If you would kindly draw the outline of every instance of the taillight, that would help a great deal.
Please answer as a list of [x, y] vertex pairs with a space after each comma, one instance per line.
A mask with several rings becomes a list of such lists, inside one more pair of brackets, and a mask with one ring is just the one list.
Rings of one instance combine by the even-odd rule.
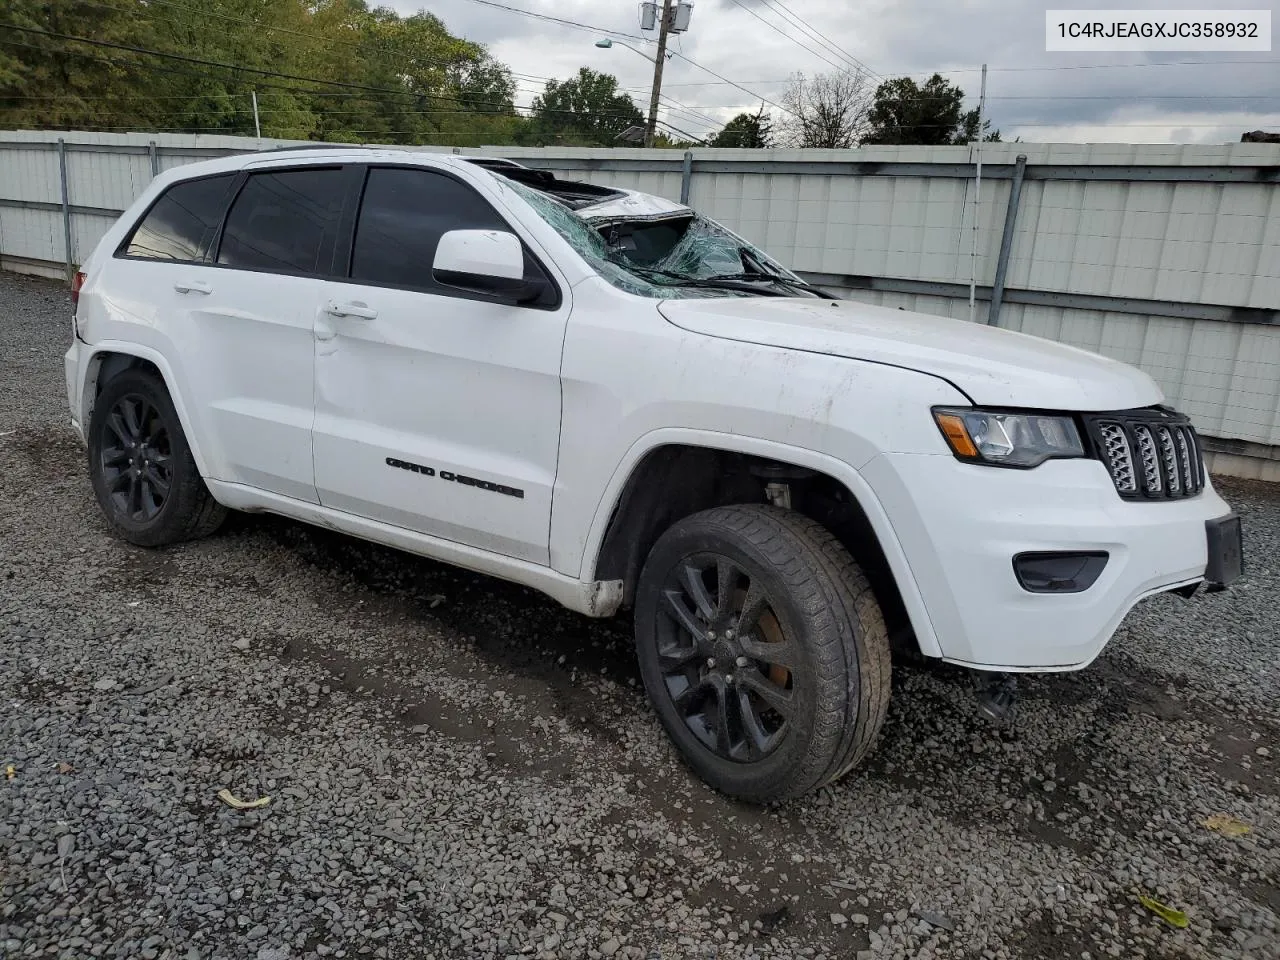
[[73, 279], [71, 287], [71, 296], [73, 308], [78, 307], [79, 294], [86, 278], [84, 271], [77, 271]]

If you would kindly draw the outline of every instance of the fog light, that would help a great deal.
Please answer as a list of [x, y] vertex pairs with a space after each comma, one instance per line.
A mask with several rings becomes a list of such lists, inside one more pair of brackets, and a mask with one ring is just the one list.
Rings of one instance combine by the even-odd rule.
[[1087, 551], [1083, 552], [1031, 552], [1021, 553], [1013, 557], [1013, 569], [1018, 582], [1025, 590], [1035, 593], [1078, 593], [1089, 589], [1096, 581], [1107, 564], [1110, 555], [1104, 551]]

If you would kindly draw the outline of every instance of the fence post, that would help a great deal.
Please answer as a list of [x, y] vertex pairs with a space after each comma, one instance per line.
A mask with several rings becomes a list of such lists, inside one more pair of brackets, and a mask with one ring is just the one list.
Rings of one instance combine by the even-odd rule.
[[66, 155], [66, 146], [64, 138], [57, 138], [57, 150], [59, 166], [61, 198], [61, 209], [63, 222], [65, 267], [67, 280], [71, 282], [74, 273], [72, 243], [72, 235]]
[[1014, 233], [1015, 224], [1020, 201], [1020, 195], [1023, 182], [1027, 157], [1021, 154], [1017, 156], [1013, 175], [1000, 248], [993, 284], [987, 319], [987, 325], [998, 325]]
[[148, 150], [150, 165], [151, 175], [153, 179], [159, 174], [159, 163], [158, 158], [157, 145], [155, 141], [151, 140], [148, 145]]
[[683, 159], [680, 202], [687, 205], [689, 200], [691, 186], [693, 155], [690, 150], [686, 150]]

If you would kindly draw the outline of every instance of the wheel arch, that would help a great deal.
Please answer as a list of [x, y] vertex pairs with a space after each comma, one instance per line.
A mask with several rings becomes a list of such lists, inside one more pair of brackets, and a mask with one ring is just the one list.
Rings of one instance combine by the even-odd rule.
[[188, 445], [202, 477], [210, 476], [198, 436], [176, 384], [177, 380], [167, 359], [156, 350], [136, 344], [108, 342], [94, 344], [85, 365], [84, 381], [81, 393], [81, 421], [87, 433], [96, 401], [106, 383], [122, 372], [132, 369], [146, 370], [159, 378], [167, 391], [172, 402]]
[[941, 657], [942, 650], [905, 554], [885, 510], [871, 486], [853, 466], [817, 452], [757, 438], [684, 430], [656, 431], [636, 443], [615, 472], [599, 506], [588, 537], [581, 574], [588, 580], [622, 580], [624, 606], [631, 606], [643, 560], [660, 534], [680, 519], [702, 509], [734, 503], [766, 502], [765, 485], [769, 482], [785, 482], [798, 493], [794, 509], [823, 523], [836, 535], [868, 574], [887, 619], [897, 619], [898, 642], [926, 656]]

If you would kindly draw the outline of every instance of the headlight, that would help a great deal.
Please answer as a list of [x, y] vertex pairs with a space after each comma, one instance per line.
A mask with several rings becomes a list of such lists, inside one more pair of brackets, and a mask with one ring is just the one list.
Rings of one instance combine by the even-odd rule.
[[1082, 457], [1084, 452], [1079, 432], [1071, 417], [1050, 414], [989, 412], [970, 408], [935, 408], [932, 413], [940, 429], [956, 457], [967, 462], [1023, 468], [1034, 467], [1048, 459]]

